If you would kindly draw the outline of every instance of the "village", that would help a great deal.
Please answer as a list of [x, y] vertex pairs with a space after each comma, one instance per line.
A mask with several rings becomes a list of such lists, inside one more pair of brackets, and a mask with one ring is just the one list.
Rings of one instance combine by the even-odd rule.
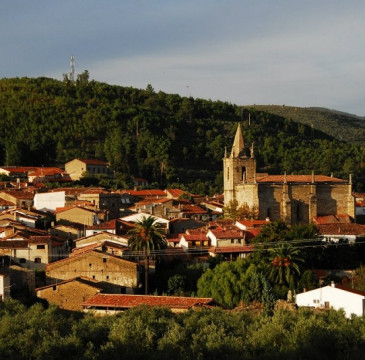
[[[186, 267], [193, 264], [207, 267], [212, 258], [228, 262], [253, 256], [258, 247], [255, 240], [262, 230], [270, 224], [280, 221], [290, 227], [296, 224], [313, 224], [318, 230], [318, 240], [324, 244], [355, 244], [365, 237], [365, 194], [353, 192], [351, 174], [347, 180], [312, 173], [308, 175], [272, 175], [256, 172], [256, 163], [253, 144], [249, 149], [244, 142], [241, 126], [238, 125], [231, 152], [223, 158], [224, 192], [210, 197], [192, 194], [182, 189], [148, 189], [148, 179], [134, 178], [134, 189], [113, 191], [97, 187], [73, 187], [73, 182], [79, 180], [85, 174], [111, 174], [108, 163], [95, 159], [75, 159], [66, 163], [63, 168], [53, 167], [0, 167], [0, 173], [10, 179], [1, 183], [0, 198], [0, 294], [2, 300], [13, 297], [25, 300], [35, 296], [63, 309], [104, 314], [113, 314], [139, 305], [166, 306], [176, 313], [197, 307], [222, 306], [214, 297], [203, 297], [156, 293], [149, 283], [149, 278], [156, 276], [156, 269], [161, 262], [165, 264], [179, 263]], [[355, 268], [326, 270], [312, 269], [318, 276], [318, 288], [287, 296], [287, 301], [304, 307], [344, 309], [349, 318], [351, 314], [364, 315], [365, 292], [353, 289], [348, 285]], [[129, 242], [134, 226], [152, 217], [163, 235], [167, 246], [147, 253], [132, 249]], [[345, 284], [332, 282], [322, 287], [324, 277], [330, 273], [346, 279]], [[248, 210], [240, 217], [228, 212], [232, 207]], [[51, 189], [45, 187], [45, 183], [58, 183], [64, 186]]]

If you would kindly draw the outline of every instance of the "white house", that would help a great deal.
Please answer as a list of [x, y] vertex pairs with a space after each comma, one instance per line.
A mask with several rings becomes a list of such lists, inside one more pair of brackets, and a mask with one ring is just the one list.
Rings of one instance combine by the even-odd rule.
[[296, 302], [297, 306], [319, 308], [328, 309], [332, 308], [336, 310], [343, 309], [345, 312], [348, 318], [353, 314], [360, 316], [365, 315], [365, 291], [360, 291], [345, 287], [346, 286], [332, 284], [332, 285], [327, 286], [304, 292], [296, 295]]
[[60, 191], [56, 192], [38, 193], [34, 195], [34, 205], [35, 209], [39, 210], [54, 211], [58, 208], [62, 208], [66, 206], [66, 198], [65, 191]]

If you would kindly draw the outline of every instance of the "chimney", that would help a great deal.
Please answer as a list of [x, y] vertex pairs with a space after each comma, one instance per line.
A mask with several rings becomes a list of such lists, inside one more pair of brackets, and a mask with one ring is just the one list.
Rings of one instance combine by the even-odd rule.
[[333, 281], [331, 281], [331, 287], [335, 288], [335, 282]]

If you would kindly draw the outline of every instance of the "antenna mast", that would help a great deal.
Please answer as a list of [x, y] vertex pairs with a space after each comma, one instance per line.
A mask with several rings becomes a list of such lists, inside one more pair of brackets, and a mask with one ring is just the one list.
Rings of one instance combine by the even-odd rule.
[[70, 81], [73, 82], [75, 81], [75, 59], [73, 55], [71, 56], [70, 67], [71, 71], [70, 72]]

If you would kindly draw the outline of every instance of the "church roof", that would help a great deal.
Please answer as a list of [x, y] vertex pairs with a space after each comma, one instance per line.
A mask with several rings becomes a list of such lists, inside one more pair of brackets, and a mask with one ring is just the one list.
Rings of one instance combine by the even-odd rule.
[[[289, 183], [312, 183], [312, 175], [286, 175], [286, 182]], [[260, 183], [284, 183], [285, 177], [285, 175], [268, 175], [268, 176], [257, 178], [257, 182]], [[329, 183], [327, 182], [336, 183], [347, 183], [347, 181], [342, 179], [332, 177], [323, 175], [314, 175], [314, 182], [317, 183]]]

